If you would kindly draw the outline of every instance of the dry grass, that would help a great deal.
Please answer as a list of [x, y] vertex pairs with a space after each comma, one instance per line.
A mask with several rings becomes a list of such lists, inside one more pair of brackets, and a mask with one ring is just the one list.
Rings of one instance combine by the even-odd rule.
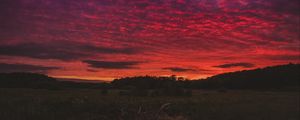
[[213, 91], [195, 91], [193, 97], [144, 97], [118, 96], [116, 92], [112, 92], [108, 95], [102, 95], [101, 91], [93, 90], [72, 90], [54, 91], [44, 90], [22, 89], [0, 89], [0, 116], [1, 120], [296, 120], [300, 119], [299, 114], [299, 92], [264, 92], [242, 91], [229, 91], [225, 93], [221, 93]]

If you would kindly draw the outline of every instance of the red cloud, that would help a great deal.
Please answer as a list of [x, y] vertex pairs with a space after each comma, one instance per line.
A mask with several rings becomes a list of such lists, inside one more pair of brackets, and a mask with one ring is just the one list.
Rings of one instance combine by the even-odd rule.
[[[65, 75], [71, 72], [75, 74], [87, 76], [89, 72], [83, 73], [89, 67], [85, 65], [78, 65], [78, 67], [70, 66], [65, 63], [65, 59], [72, 59], [74, 63], [89, 59], [101, 61], [148, 61], [137, 65], [138, 70], [131, 69], [130, 72], [119, 71], [115, 71], [118, 75], [110, 73], [112, 71], [99, 71], [97, 75], [107, 75], [112, 78], [118, 76], [151, 74], [158, 75], [172, 74], [172, 71], [168, 71], [161, 69], [170, 66], [182, 66], [185, 68], [195, 67], [203, 69], [209, 69], [217, 72], [209, 74], [201, 75], [185, 72], [180, 73], [181, 75], [191, 77], [207, 76], [227, 71], [217, 71], [213, 66], [217, 64], [232, 63], [239, 63], [243, 61], [255, 64], [258, 67], [269, 65], [300, 61], [296, 57], [300, 55], [299, 48], [299, 21], [300, 17], [298, 13], [299, 9], [299, 0], [293, 0], [287, 1], [281, 0], [168, 0], [134, 0], [130, 1], [120, 0], [116, 1], [106, 0], [77, 1], [63, 0], [35, 0], [31, 1], [23, 0], [17, 0], [13, 1], [5, 0], [0, 5], [1, 22], [0, 33], [0, 54], [2, 58], [11, 59], [11, 62], [16, 62], [24, 57], [30, 57], [29, 63], [36, 61], [44, 62], [47, 59], [54, 59], [70, 71], [59, 70], [54, 74]], [[10, 47], [9, 52], [6, 45], [20, 45], [31, 42], [33, 46], [22, 50], [23, 46], [16, 48]], [[236, 68], [230, 68], [228, 71], [239, 70]], [[75, 45], [72, 43], [79, 43], [82, 45]], [[41, 49], [35, 51], [33, 47]], [[101, 46], [99, 49], [92, 46]], [[65, 45], [65, 41], [70, 42]], [[36, 44], [44, 48], [37, 47]]]

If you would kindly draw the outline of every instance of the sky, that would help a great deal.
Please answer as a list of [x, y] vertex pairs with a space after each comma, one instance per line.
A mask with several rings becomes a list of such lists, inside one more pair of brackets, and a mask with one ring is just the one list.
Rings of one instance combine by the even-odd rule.
[[145, 75], [162, 76], [176, 75], [192, 79], [204, 78], [221, 73], [259, 68], [268, 66], [291, 63], [300, 63], [300, 13], [299, 0], [171, 0], [0, 0], [0, 72], [32, 72], [43, 73], [53, 77], [106, 80], [128, 76], [141, 76]]

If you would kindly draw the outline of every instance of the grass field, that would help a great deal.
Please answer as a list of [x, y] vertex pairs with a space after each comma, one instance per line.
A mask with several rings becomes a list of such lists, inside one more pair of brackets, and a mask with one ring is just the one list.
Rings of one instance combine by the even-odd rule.
[[107, 95], [102, 95], [100, 90], [62, 90], [58, 91], [31, 89], [12, 89], [4, 88], [0, 90], [0, 119], [3, 120], [300, 120], [299, 111], [299, 92], [265, 92], [243, 91], [227, 91], [226, 93], [213, 91], [194, 91], [192, 97], [145, 97], [119, 96], [116, 91], [112, 91]]

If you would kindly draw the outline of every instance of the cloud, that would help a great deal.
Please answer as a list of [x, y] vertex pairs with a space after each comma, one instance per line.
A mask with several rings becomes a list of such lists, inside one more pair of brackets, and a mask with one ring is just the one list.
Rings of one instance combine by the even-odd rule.
[[87, 69], [88, 72], [100, 72], [97, 70], [91, 69]]
[[88, 52], [95, 52], [99, 53], [112, 54], [134, 54], [140, 52], [137, 48], [131, 47], [133, 48], [121, 48], [105, 47], [96, 46], [88, 45], [81, 45], [83, 46], [78, 46], [80, 50], [81, 47], [81, 50], [84, 50]]
[[197, 70], [193, 69], [186, 68], [176, 67], [167, 67], [165, 68], [161, 68], [164, 70], [169, 70], [173, 72], [191, 72], [192, 70], [192, 72]]
[[0, 55], [13, 56], [28, 57], [32, 58], [45, 59], [51, 59], [68, 60], [77, 59], [82, 57], [86, 57], [88, 55], [74, 51], [64, 50], [63, 46], [51, 46], [42, 44], [30, 43], [23, 43], [25, 44], [7, 45], [0, 45]]
[[49, 59], [68, 60], [74, 60], [83, 58], [99, 54], [134, 54], [138, 52], [138, 50], [134, 48], [111, 48], [86, 44], [82, 44], [74, 42], [69, 42], [59, 41], [61, 42], [53, 43], [24, 43], [8, 45], [0, 45], [0, 55], [13, 56], [17, 56], [34, 58], [41, 59]]
[[[130, 75], [148, 74], [163, 74], [160, 72], [155, 73], [149, 69], [162, 68], [160, 66], [170, 66], [174, 69], [161, 69], [161, 71], [185, 71], [190, 68], [176, 69], [176, 65], [193, 66], [197, 67], [197, 73], [202, 71], [210, 75], [217, 74], [224, 71], [203, 71], [198, 68], [211, 68], [211, 64], [230, 59], [243, 60], [252, 63], [256, 63], [257, 67], [289, 62], [299, 62], [298, 56], [279, 56], [282, 55], [299, 55], [299, 43], [299, 0], [186, 0], [131, 0], [127, 1], [123, 0], [92, 0], [88, 2], [77, 0], [2, 0], [0, 6], [0, 57], [7, 59], [11, 58], [11, 62], [17, 62], [24, 57], [35, 58], [30, 63], [37, 61], [42, 62], [48, 62], [48, 59], [54, 59], [58, 60], [58, 64], [64, 64], [67, 69], [74, 68], [65, 64], [66, 62], [75, 62], [85, 60], [105, 60], [118, 61], [121, 59], [144, 61], [153, 61], [146, 64], [148, 69], [139, 69], [130, 73]], [[104, 76], [115, 77], [115, 74], [108, 71], [103, 70], [96, 73], [100, 76]], [[121, 76], [129, 75], [128, 72], [123, 71], [117, 74]], [[233, 65], [234, 69], [227, 70], [239, 70], [243, 65], [239, 66]], [[61, 74], [70, 74], [62, 70], [61, 70]], [[186, 72], [187, 76], [191, 75], [191, 72]], [[80, 68], [85, 71], [89, 68]], [[124, 67], [133, 67], [129, 65]]]
[[255, 65], [251, 63], [230, 63], [228, 64], [224, 64], [216, 66], [212, 66], [214, 67], [221, 68], [230, 68], [237, 67], [250, 68], [255, 67]]
[[0, 72], [4, 72], [8, 73], [13, 72], [29, 72], [44, 73], [48, 73], [46, 72], [53, 70], [57, 70], [61, 68], [57, 67], [48, 67], [36, 65], [22, 64], [14, 64], [0, 63]]
[[132, 61], [116, 61], [118, 62], [114, 61], [103, 61], [87, 60], [83, 60], [85, 61], [81, 61], [88, 64], [90, 66], [88, 67], [96, 68], [111, 69], [131, 69], [136, 68], [135, 65], [137, 65], [141, 63], [142, 62]]

